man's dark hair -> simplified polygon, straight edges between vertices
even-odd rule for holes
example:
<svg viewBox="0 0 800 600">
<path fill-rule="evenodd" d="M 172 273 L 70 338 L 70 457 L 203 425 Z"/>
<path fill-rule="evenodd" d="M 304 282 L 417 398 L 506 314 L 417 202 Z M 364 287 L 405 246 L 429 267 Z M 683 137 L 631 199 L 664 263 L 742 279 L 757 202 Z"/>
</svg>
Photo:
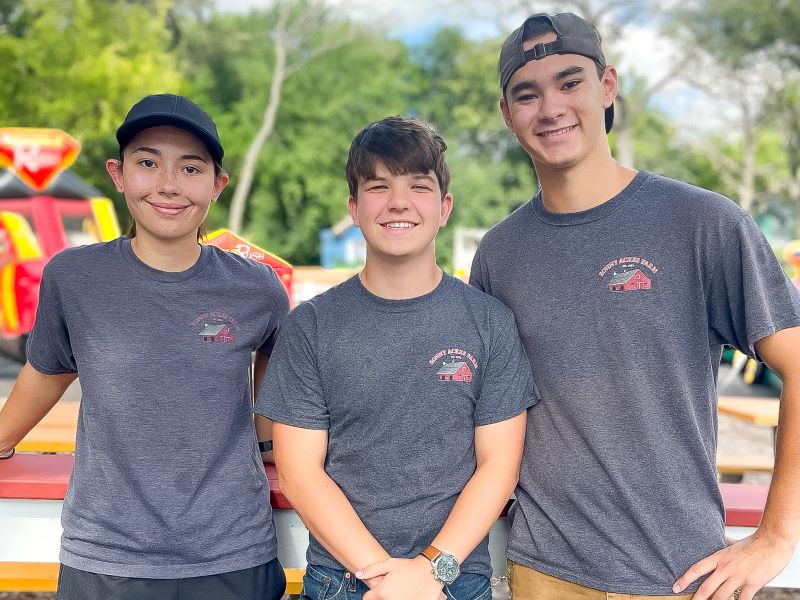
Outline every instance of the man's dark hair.
<svg viewBox="0 0 800 600">
<path fill-rule="evenodd" d="M 450 181 L 450 174 L 444 156 L 447 147 L 445 142 L 432 126 L 425 122 L 416 119 L 393 116 L 371 124 L 357 134 L 351 145 L 346 168 L 346 176 L 351 197 L 356 198 L 358 183 L 375 178 L 378 165 L 382 166 L 393 175 L 398 175 L 434 172 L 437 179 L 443 196 L 447 193 Z"/>
</svg>

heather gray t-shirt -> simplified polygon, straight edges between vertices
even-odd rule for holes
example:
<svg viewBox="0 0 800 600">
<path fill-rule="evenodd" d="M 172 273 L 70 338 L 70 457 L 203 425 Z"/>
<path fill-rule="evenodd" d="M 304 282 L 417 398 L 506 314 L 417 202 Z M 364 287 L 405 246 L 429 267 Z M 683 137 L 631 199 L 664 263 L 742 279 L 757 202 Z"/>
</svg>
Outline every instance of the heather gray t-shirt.
<svg viewBox="0 0 800 600">
<path fill-rule="evenodd" d="M 255 440 L 248 376 L 252 350 L 270 355 L 279 324 L 289 309 L 286 295 L 275 273 L 268 267 L 205 245 L 196 264 L 184 272 L 170 273 L 152 269 L 134 256 L 129 239 L 121 239 L 63 251 L 45 266 L 36 321 L 27 346 L 29 363 L 43 374 L 79 373 L 82 390 L 74 469 L 64 502 L 61 562 L 73 568 L 109 575 L 148 578 L 179 578 L 209 575 L 257 566 L 276 557 L 277 552 L 266 478 Z"/>
<path fill-rule="evenodd" d="M 408 300 L 387 300 L 369 293 L 356 276 L 294 309 L 285 322 L 257 400 L 256 411 L 276 421 L 301 428 L 328 430 L 328 451 L 324 469 L 342 490 L 367 528 L 393 557 L 416 557 L 435 538 L 476 467 L 474 428 L 512 418 L 535 403 L 530 367 L 519 339 L 511 312 L 499 302 L 446 274 L 435 290 L 426 295 Z M 490 576 L 491 569 L 486 539 L 463 563 L 462 570 Z M 307 555 L 308 563 L 343 569 L 312 535 Z"/>
<path fill-rule="evenodd" d="M 526 446 L 508 550 L 509 559 L 551 575 L 610 592 L 668 595 L 676 579 L 696 561 L 723 547 L 724 515 L 715 472 L 717 431 L 716 378 L 723 344 L 731 344 L 754 356 L 754 342 L 784 328 L 800 325 L 800 297 L 782 271 L 770 247 L 751 218 L 734 203 L 717 194 L 642 171 L 623 192 L 601 206 L 576 214 L 547 213 L 538 195 L 486 234 L 475 258 L 470 282 L 512 308 L 543 400 L 529 412 Z"/>
</svg>

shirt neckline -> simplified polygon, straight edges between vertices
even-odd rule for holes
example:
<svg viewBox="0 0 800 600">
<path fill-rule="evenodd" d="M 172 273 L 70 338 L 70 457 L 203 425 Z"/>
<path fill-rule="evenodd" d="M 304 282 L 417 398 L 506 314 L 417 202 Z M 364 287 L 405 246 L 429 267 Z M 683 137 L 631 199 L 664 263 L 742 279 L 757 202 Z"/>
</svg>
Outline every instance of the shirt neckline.
<svg viewBox="0 0 800 600">
<path fill-rule="evenodd" d="M 360 301 L 384 312 L 410 312 L 419 310 L 436 304 L 443 300 L 455 280 L 453 276 L 442 271 L 442 278 L 435 288 L 429 292 L 420 296 L 406 299 L 389 299 L 378 296 L 369 291 L 361 281 L 359 275 L 355 275 L 346 283 Z"/>
<path fill-rule="evenodd" d="M 630 198 L 634 197 L 641 187 L 650 176 L 648 171 L 639 171 L 625 188 L 616 195 L 605 202 L 588 210 L 569 213 L 556 213 L 548 211 L 543 204 L 541 187 L 529 204 L 535 215 L 542 222 L 557 226 L 571 226 L 583 224 L 604 218 L 614 213 L 626 203 Z"/>
<path fill-rule="evenodd" d="M 126 261 L 135 271 L 148 278 L 155 281 L 171 283 L 184 281 L 192 278 L 202 271 L 207 265 L 212 253 L 212 247 L 201 243 L 201 248 L 200 255 L 194 265 L 184 271 L 174 272 L 164 271 L 153 268 L 142 261 L 136 255 L 132 248 L 131 242 L 131 238 L 123 237 L 120 242 L 120 249 Z"/>
</svg>

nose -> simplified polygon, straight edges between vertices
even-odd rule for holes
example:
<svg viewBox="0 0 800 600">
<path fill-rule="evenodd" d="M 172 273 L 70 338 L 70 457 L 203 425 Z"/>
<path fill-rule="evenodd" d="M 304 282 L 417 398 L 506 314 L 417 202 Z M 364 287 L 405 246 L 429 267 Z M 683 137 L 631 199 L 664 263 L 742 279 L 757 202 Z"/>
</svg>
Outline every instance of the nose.
<svg viewBox="0 0 800 600">
<path fill-rule="evenodd" d="M 539 119 L 546 122 L 554 122 L 556 121 L 565 114 L 564 104 L 559 94 L 550 93 L 543 95 L 540 102 Z"/>
<path fill-rule="evenodd" d="M 170 196 L 180 194 L 180 188 L 177 176 L 172 169 L 164 169 L 160 171 L 158 183 L 158 192 L 163 195 Z"/>
<path fill-rule="evenodd" d="M 387 204 L 388 209 L 392 211 L 397 211 L 399 212 L 407 209 L 410 203 L 408 195 L 409 191 L 404 188 L 390 189 L 389 198 Z"/>
</svg>

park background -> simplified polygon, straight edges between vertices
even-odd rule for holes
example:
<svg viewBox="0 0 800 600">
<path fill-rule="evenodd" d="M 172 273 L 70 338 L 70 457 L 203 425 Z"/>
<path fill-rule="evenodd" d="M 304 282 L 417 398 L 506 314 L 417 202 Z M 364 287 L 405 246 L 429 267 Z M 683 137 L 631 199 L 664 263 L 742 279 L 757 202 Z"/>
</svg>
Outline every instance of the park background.
<svg viewBox="0 0 800 600">
<path fill-rule="evenodd" d="M 233 180 L 209 216 L 208 230 L 226 226 L 297 265 L 320 265 L 320 232 L 333 226 L 337 235 L 347 228 L 345 162 L 351 138 L 368 123 L 389 115 L 410 115 L 430 121 L 446 138 L 456 206 L 449 226 L 441 232 L 437 249 L 441 266 L 453 270 L 453 236 L 456 228 L 488 228 L 529 199 L 538 185 L 529 160 L 503 124 L 498 108 L 497 58 L 503 38 L 531 12 L 575 11 L 593 23 L 602 35 L 608 61 L 618 66 L 621 85 L 610 141 L 614 155 L 623 164 L 681 179 L 727 195 L 754 215 L 781 257 L 781 247 L 800 234 L 800 2 L 793 0 L 565 0 L 558 2 L 515 0 L 480 1 L 252 0 L 0 0 L 0 126 L 59 127 L 80 141 L 83 150 L 72 170 L 114 199 L 124 229 L 128 214 L 104 170 L 104 160 L 117 154 L 114 132 L 132 103 L 148 93 L 173 92 L 192 97 L 215 117 L 226 151 L 224 163 Z"/>
<path fill-rule="evenodd" d="M 504 126 L 498 110 L 497 58 L 503 38 L 531 13 L 574 11 L 591 21 L 603 36 L 607 59 L 618 67 L 621 85 L 610 141 L 615 157 L 626 165 L 674 177 L 723 193 L 752 213 L 782 259 L 784 244 L 800 235 L 800 2 L 794 0 L 563 0 L 559 2 L 520 0 L 326 0 L 0 0 L 0 127 L 57 127 L 79 139 L 83 151 L 72 169 L 115 201 L 124 228 L 128 213 L 103 169 L 105 159 L 117 155 L 114 133 L 129 107 L 146 93 L 172 92 L 191 96 L 215 117 L 226 150 L 225 165 L 233 180 L 209 216 L 208 230 L 226 226 L 297 265 L 320 265 L 324 232 L 341 233 L 347 224 L 344 166 L 351 138 L 368 123 L 394 113 L 430 120 L 446 139 L 456 201 L 450 225 L 440 233 L 437 250 L 442 266 L 454 269 L 453 238 L 457 228 L 487 229 L 530 198 L 538 185 L 530 161 Z M 771 455 L 771 433 L 721 416 L 720 448 Z M 799 598 L 800 591 L 771 589 L 757 597 L 771 600 Z M 0 598 L 53 598 L 52 594 L 0 594 Z M 14 377 L 8 372 L 1 384 L 10 387 Z"/>
</svg>

